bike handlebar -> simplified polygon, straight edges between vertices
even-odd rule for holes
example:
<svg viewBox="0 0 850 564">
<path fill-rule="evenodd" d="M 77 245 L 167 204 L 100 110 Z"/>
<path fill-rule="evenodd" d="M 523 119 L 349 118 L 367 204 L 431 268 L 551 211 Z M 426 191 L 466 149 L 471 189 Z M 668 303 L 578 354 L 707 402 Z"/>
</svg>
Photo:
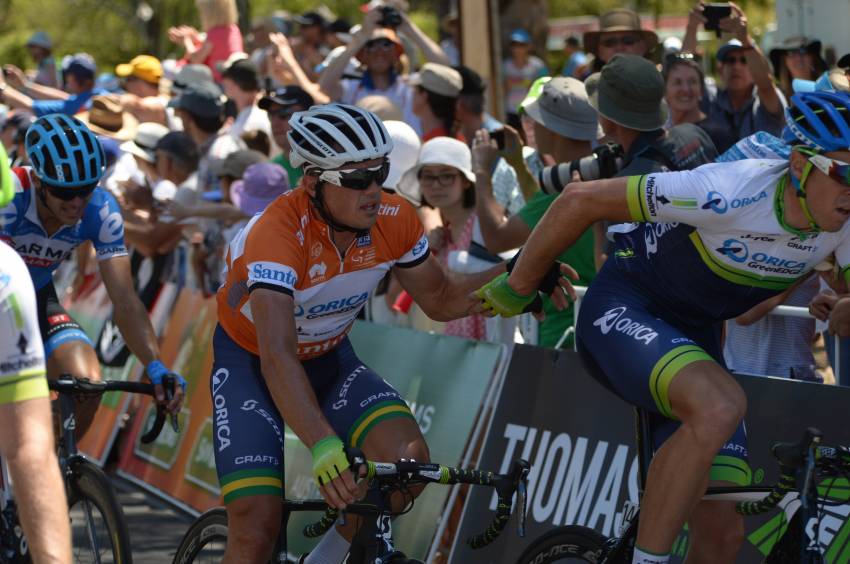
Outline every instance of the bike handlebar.
<svg viewBox="0 0 850 564">
<path fill-rule="evenodd" d="M 502 474 L 473 469 L 462 469 L 429 463 L 418 463 L 414 461 L 401 460 L 394 464 L 367 461 L 363 455 L 354 449 L 348 449 L 348 453 L 351 469 L 355 476 L 361 475 L 361 470 L 365 470 L 365 480 L 374 480 L 383 484 L 393 484 L 438 483 L 447 485 L 464 484 L 492 487 L 496 490 L 498 499 L 496 513 L 492 521 L 484 531 L 467 539 L 467 544 L 475 550 L 491 543 L 501 534 L 508 522 L 512 512 L 514 493 L 518 494 L 517 500 L 518 532 L 522 538 L 525 534 L 525 514 L 527 483 L 530 466 L 527 461 L 519 459 L 514 461 L 508 473 Z M 327 532 L 337 519 L 340 511 L 329 507 L 319 521 L 304 527 L 303 534 L 309 538 L 316 538 Z"/>
<path fill-rule="evenodd" d="M 61 394 L 82 395 L 97 395 L 112 391 L 120 391 L 148 395 L 155 398 L 155 386 L 151 383 L 112 380 L 94 381 L 82 378 L 77 378 L 67 375 L 62 375 L 58 380 L 48 380 L 48 388 Z M 157 404 L 157 414 L 153 425 L 140 439 L 142 443 L 147 444 L 152 443 L 160 434 L 166 420 L 166 410 L 161 406 Z M 175 379 L 169 375 L 162 380 L 169 400 L 173 395 L 176 384 Z M 180 432 L 176 417 L 172 417 L 172 422 L 175 432 Z"/>
</svg>

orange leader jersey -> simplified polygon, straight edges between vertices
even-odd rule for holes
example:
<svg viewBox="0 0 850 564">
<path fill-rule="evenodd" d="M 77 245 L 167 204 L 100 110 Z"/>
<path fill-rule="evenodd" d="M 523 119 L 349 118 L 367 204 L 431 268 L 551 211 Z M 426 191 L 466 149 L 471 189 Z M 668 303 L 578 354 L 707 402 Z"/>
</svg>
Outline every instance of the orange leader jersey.
<svg viewBox="0 0 850 564">
<path fill-rule="evenodd" d="M 229 245 L 226 257 L 225 282 L 217 293 L 217 307 L 219 322 L 228 335 L 242 347 L 255 354 L 259 354 L 257 338 L 250 307 L 249 294 L 254 289 L 263 288 L 286 293 L 294 297 L 299 359 L 307 359 L 326 353 L 343 340 L 358 313 L 366 303 L 380 281 L 393 266 L 412 267 L 424 261 L 429 253 L 427 237 L 412 205 L 399 196 L 383 193 L 376 223 L 367 234 L 356 238 L 342 257 L 330 238 L 329 228 L 312 209 L 308 193 L 303 189 L 296 189 L 276 199 L 260 214 L 254 216 Z"/>
</svg>

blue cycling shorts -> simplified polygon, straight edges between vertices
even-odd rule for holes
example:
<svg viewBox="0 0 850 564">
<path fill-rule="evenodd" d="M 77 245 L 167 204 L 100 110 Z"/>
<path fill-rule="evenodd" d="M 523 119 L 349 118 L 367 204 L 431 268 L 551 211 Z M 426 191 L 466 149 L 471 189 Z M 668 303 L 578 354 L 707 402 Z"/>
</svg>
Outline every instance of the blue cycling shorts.
<svg viewBox="0 0 850 564">
<path fill-rule="evenodd" d="M 713 361 L 723 365 L 719 325 L 697 327 L 685 326 L 675 321 L 675 316 L 666 313 L 664 307 L 631 282 L 609 261 L 598 274 L 582 302 L 577 325 L 578 349 L 593 376 L 627 402 L 649 412 L 654 448 L 658 448 L 680 425 L 673 414 L 668 395 L 669 384 L 685 366 L 698 361 Z M 711 480 L 725 481 L 740 485 L 748 485 L 751 481 L 745 426 L 742 422 L 715 458 L 711 473 Z"/>
<path fill-rule="evenodd" d="M 214 359 L 210 384 L 213 407 L 213 430 L 217 473 L 225 503 L 247 496 L 268 494 L 282 496 L 284 423 L 272 399 L 260 370 L 260 359 L 234 342 L 221 327 L 217 326 L 213 339 Z M 371 429 L 385 420 L 399 417 L 414 418 L 401 396 L 394 388 L 358 359 L 347 337 L 331 351 L 317 358 L 301 361 L 323 413 L 339 437 L 348 445 L 360 448 Z"/>
<path fill-rule="evenodd" d="M 47 360 L 59 346 L 72 341 L 80 341 L 93 348 L 92 342 L 77 322 L 69 315 L 60 302 L 53 283 L 50 282 L 36 292 L 37 313 L 44 349 L 44 355 Z"/>
</svg>

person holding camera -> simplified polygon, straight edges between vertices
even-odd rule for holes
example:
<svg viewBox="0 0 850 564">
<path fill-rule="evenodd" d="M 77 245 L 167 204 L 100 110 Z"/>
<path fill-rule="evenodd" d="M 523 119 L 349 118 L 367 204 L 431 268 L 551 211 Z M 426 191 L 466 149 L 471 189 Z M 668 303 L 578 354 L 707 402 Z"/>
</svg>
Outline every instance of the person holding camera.
<svg viewBox="0 0 850 564">
<path fill-rule="evenodd" d="M 703 25 L 706 29 L 729 34 L 734 37 L 719 48 L 716 56 L 719 66 L 719 73 L 725 87 L 721 89 L 710 100 L 706 127 L 726 129 L 731 132 L 732 143 L 718 145 L 717 150 L 722 153 L 738 140 L 762 130 L 778 137 L 784 124 L 783 118 L 786 101 L 774 84 L 769 62 L 749 34 L 746 14 L 736 5 L 729 2 L 727 11 L 724 6 L 706 5 L 700 0 L 691 11 L 683 43 L 683 51 L 694 52 L 697 46 L 697 33 L 699 25 Z"/>
<path fill-rule="evenodd" d="M 411 125 L 418 134 L 422 134 L 420 120 L 413 112 L 413 88 L 401 75 L 400 58 L 403 52 L 403 47 L 397 32 L 404 34 L 420 49 L 426 61 L 447 65 L 449 61 L 440 47 L 412 22 L 405 13 L 390 6 L 378 6 L 367 13 L 360 30 L 354 35 L 346 50 L 329 64 L 319 79 L 319 88 L 334 101 L 354 105 L 362 98 L 369 95 L 381 95 L 387 97 L 402 110 L 405 122 Z M 361 79 L 342 78 L 351 57 L 356 57 L 364 66 L 364 73 Z"/>
</svg>

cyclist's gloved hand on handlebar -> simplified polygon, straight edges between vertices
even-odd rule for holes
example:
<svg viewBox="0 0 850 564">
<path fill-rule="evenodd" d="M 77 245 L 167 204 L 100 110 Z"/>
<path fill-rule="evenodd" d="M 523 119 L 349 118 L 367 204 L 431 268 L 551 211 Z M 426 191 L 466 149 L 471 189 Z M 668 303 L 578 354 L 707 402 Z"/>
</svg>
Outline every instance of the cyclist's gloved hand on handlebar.
<svg viewBox="0 0 850 564">
<path fill-rule="evenodd" d="M 497 315 L 505 317 L 515 316 L 525 312 L 535 301 L 540 299 L 537 291 L 527 295 L 519 294 L 508 285 L 507 281 L 509 274 L 504 272 L 477 290 L 474 294 L 482 300 L 482 305 L 486 311 L 490 311 Z"/>
<path fill-rule="evenodd" d="M 338 509 L 342 509 L 355 501 L 358 490 L 357 486 L 349 469 L 350 465 L 342 442 L 337 436 L 331 435 L 316 442 L 311 448 L 313 462 L 312 467 L 313 474 L 322 495 L 328 504 Z"/>
<path fill-rule="evenodd" d="M 164 405 L 169 413 L 175 414 L 179 412 L 182 407 L 185 393 L 186 383 L 185 379 L 177 373 L 169 371 L 161 361 L 155 360 L 148 364 L 146 368 L 146 372 L 150 380 L 155 386 L 155 391 L 157 403 Z M 164 386 L 163 383 L 168 383 L 169 379 L 173 381 L 173 393 Z"/>
</svg>

